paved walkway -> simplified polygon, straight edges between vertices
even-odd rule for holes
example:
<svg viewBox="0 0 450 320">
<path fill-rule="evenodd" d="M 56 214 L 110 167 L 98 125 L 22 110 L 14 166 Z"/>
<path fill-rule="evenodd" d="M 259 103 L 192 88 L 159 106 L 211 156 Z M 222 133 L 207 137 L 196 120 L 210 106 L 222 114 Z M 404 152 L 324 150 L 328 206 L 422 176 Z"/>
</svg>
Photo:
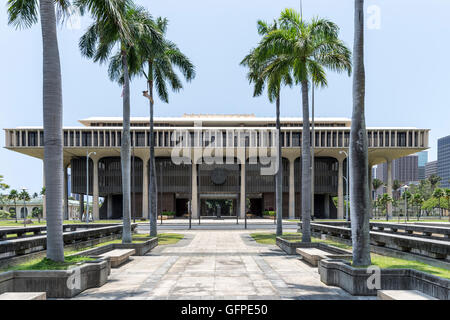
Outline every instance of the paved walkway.
<svg viewBox="0 0 450 320">
<path fill-rule="evenodd" d="M 140 257 L 132 257 L 132 261 L 117 269 L 112 269 L 108 282 L 100 288 L 88 289 L 75 299 L 234 299 L 356 299 L 339 288 L 327 287 L 321 282 L 316 268 L 311 267 L 293 256 L 286 255 L 278 247 L 258 244 L 251 239 L 248 232 L 240 231 L 190 231 L 184 233 L 186 237 L 176 245 L 159 246 L 146 256 Z"/>
</svg>

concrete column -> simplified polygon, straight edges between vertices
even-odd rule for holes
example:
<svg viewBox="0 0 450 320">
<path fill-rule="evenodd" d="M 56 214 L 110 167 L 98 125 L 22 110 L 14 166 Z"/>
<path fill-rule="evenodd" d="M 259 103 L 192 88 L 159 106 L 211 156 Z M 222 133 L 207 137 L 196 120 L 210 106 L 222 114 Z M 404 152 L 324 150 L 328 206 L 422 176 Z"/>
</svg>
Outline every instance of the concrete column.
<svg viewBox="0 0 450 320">
<path fill-rule="evenodd" d="M 98 175 L 98 165 L 99 159 L 97 158 L 93 158 L 93 209 L 93 219 L 95 220 L 99 220 L 99 194 Z"/>
<path fill-rule="evenodd" d="M 144 159 L 143 157 L 143 186 L 142 191 L 143 189 L 142 198 L 142 218 L 148 218 L 149 216 L 148 204 L 149 200 L 149 176 L 148 172 L 149 168 L 149 158 L 145 157 Z"/>
<path fill-rule="evenodd" d="M 107 203 L 107 219 L 111 219 L 112 217 L 113 210 L 112 209 L 113 203 L 112 199 L 113 199 L 111 194 L 109 195 L 108 195 L 106 199 Z"/>
<path fill-rule="evenodd" d="M 387 193 L 391 198 L 392 196 L 392 160 L 387 160 Z M 393 214 L 392 213 L 392 203 L 388 203 L 387 210 L 389 215 Z"/>
<path fill-rule="evenodd" d="M 325 194 L 324 197 L 324 212 L 325 218 L 329 219 L 330 217 L 329 202 L 330 196 L 329 194 Z"/>
<path fill-rule="evenodd" d="M 291 158 L 293 159 L 289 159 L 289 218 L 294 220 L 295 216 L 295 170 L 294 166 L 295 162 L 295 159 Z"/>
<path fill-rule="evenodd" d="M 69 214 L 68 195 L 68 175 L 67 171 L 68 169 L 68 165 L 64 165 L 64 200 L 63 198 L 64 205 L 63 218 L 64 220 L 68 220 L 69 218 Z"/>
<path fill-rule="evenodd" d="M 337 218 L 339 219 L 343 219 L 344 217 L 344 189 L 343 168 L 343 159 L 338 159 L 338 209 Z"/>
<path fill-rule="evenodd" d="M 198 208 L 198 199 L 197 180 L 197 165 L 193 160 L 192 169 L 192 175 L 191 180 L 192 184 L 191 191 L 192 189 L 191 202 L 191 206 L 192 218 L 198 218 L 198 213 L 199 215 Z"/>
<path fill-rule="evenodd" d="M 245 156 L 241 161 L 241 179 L 240 198 L 240 218 L 245 218 L 246 208 L 246 176 L 245 169 L 246 171 Z"/>
<path fill-rule="evenodd" d="M 84 213 L 84 196 L 83 194 L 79 194 L 80 199 L 79 200 L 79 215 L 80 221 Z"/>
</svg>

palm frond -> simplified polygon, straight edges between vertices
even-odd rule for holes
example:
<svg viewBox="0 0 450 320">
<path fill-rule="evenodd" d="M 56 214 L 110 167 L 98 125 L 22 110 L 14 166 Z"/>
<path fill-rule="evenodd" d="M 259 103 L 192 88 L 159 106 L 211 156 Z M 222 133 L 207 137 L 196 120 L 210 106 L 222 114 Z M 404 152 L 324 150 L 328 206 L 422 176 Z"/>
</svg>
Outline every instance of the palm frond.
<svg viewBox="0 0 450 320">
<path fill-rule="evenodd" d="M 8 18 L 8 24 L 13 26 L 17 29 L 28 28 L 38 22 L 38 0 L 8 0 L 7 4 Z"/>
</svg>

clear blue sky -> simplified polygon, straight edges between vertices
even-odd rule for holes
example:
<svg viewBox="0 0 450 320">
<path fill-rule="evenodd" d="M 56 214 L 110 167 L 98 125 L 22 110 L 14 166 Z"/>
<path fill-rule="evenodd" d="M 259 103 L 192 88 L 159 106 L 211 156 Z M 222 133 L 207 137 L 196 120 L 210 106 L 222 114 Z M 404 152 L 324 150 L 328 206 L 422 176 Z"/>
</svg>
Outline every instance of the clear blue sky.
<svg viewBox="0 0 450 320">
<path fill-rule="evenodd" d="M 366 72 L 367 76 L 366 117 L 368 126 L 412 126 L 431 129 L 429 160 L 436 159 L 437 138 L 449 135 L 450 103 L 449 20 L 450 4 L 449 0 L 366 0 L 366 6 L 377 5 L 381 10 L 381 29 L 366 31 Z M 239 66 L 239 62 L 257 42 L 256 19 L 272 20 L 285 8 L 299 8 L 300 0 L 217 0 L 213 1 L 199 0 L 184 1 L 176 0 L 137 1 L 147 7 L 153 16 L 164 16 L 170 20 L 168 35 L 192 60 L 197 69 L 197 78 L 181 92 L 170 96 L 170 104 L 156 103 L 156 116 L 179 116 L 185 113 L 254 113 L 260 116 L 274 116 L 274 108 L 265 97 L 254 98 L 245 76 L 247 71 Z M 16 31 L 7 24 L 6 5 L 0 8 L 0 56 L 2 75 L 0 79 L 1 105 L 0 128 L 42 125 L 42 53 L 40 25 L 28 30 Z M 121 116 L 121 87 L 108 81 L 106 66 L 100 66 L 81 57 L 78 48 L 78 40 L 91 21 L 82 17 L 80 30 L 61 27 L 59 31 L 59 44 L 62 66 L 64 113 L 64 126 L 78 125 L 77 120 L 92 116 Z M 42 183 L 42 161 L 4 149 L 4 132 L 0 132 L 0 174 L 4 175 L 7 183 L 16 188 L 26 186 L 31 192 L 40 190 Z M 316 115 L 327 117 L 350 117 L 352 100 L 351 79 L 345 75 L 337 75 L 329 72 L 329 88 L 317 93 Z M 304 17 L 318 16 L 330 18 L 341 27 L 341 37 L 352 49 L 353 39 L 353 0 L 303 0 Z M 301 116 L 300 88 L 295 88 L 282 91 L 282 116 Z M 132 82 L 132 116 L 148 116 L 147 101 L 140 95 L 145 86 L 143 79 Z"/>
</svg>

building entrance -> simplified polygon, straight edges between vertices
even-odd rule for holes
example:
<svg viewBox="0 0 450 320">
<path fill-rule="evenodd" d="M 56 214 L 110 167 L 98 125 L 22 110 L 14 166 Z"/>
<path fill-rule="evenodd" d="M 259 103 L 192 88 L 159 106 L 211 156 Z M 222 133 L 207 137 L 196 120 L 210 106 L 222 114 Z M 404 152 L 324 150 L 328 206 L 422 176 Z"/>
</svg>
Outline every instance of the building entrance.
<svg viewBox="0 0 450 320">
<path fill-rule="evenodd" d="M 223 196 L 219 196 L 215 197 L 212 195 L 206 195 L 201 197 L 200 202 L 200 214 L 202 217 L 223 218 L 232 217 L 236 217 L 238 207 L 238 203 L 237 199 Z"/>
</svg>

